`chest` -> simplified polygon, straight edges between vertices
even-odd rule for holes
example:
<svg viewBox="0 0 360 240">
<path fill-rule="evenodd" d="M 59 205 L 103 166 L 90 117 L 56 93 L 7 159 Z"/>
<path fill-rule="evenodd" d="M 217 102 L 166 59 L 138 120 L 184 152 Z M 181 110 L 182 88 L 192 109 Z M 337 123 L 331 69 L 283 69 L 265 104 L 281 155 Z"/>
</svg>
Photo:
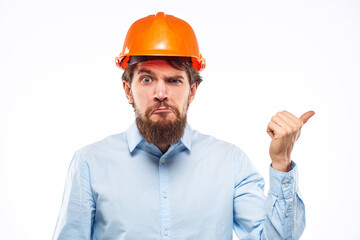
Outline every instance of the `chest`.
<svg viewBox="0 0 360 240">
<path fill-rule="evenodd" d="M 195 229 L 200 232 L 206 227 L 212 226 L 216 229 L 226 224 L 231 226 L 233 206 L 233 192 L 234 182 L 232 161 L 219 158 L 213 158 L 208 155 L 192 156 L 185 153 L 181 153 L 171 157 L 158 157 L 151 155 L 139 155 L 108 160 L 90 170 L 96 172 L 91 176 L 92 187 L 96 204 L 95 228 L 104 232 L 115 231 L 120 234 L 126 234 L 130 240 L 132 236 L 138 236 L 142 232 L 153 233 L 154 237 L 159 235 L 163 229 L 172 229 L 172 233 L 190 231 L 185 229 Z M 225 223 L 223 219 L 228 219 L 229 223 Z"/>
</svg>

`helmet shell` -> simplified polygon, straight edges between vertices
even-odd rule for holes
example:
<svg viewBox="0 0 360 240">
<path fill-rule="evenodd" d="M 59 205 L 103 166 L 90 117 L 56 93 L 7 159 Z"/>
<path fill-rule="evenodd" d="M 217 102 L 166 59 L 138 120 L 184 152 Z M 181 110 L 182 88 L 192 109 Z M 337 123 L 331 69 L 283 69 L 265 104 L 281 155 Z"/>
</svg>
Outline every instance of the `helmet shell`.
<svg viewBox="0 0 360 240">
<path fill-rule="evenodd" d="M 185 21 L 170 15 L 166 15 L 162 12 L 160 12 L 155 15 L 150 15 L 144 18 L 138 20 L 132 24 L 127 33 L 124 43 L 122 51 L 116 59 L 117 66 L 124 70 L 128 67 L 129 56 L 156 56 L 179 57 L 191 57 L 192 66 L 199 72 L 205 68 L 206 64 L 205 60 L 200 53 L 196 36 L 191 26 Z"/>
</svg>

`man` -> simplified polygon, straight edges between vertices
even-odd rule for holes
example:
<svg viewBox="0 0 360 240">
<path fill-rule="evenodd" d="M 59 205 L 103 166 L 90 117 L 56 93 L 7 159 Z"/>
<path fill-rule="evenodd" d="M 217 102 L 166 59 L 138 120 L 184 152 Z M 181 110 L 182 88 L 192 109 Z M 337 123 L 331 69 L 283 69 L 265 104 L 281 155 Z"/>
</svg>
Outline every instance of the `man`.
<svg viewBox="0 0 360 240">
<path fill-rule="evenodd" d="M 158 13 L 136 21 L 129 29 L 122 52 L 116 60 L 117 65 L 125 70 L 122 78 L 124 90 L 129 103 L 133 105 L 137 120 L 126 132 L 111 136 L 101 141 L 85 147 L 76 152 L 69 169 L 62 205 L 53 239 L 201 239 L 212 240 L 232 239 L 232 228 L 240 239 L 299 239 L 305 227 L 305 218 L 304 205 L 298 193 L 297 180 L 297 167 L 291 160 L 291 152 L 295 142 L 299 136 L 301 127 L 315 113 L 311 111 L 298 118 L 285 111 L 277 113 L 268 125 L 268 133 L 271 137 L 270 154 L 272 161 L 270 169 L 270 190 L 266 200 L 263 192 L 264 182 L 247 157 L 238 147 L 192 130 L 186 121 L 188 107 L 194 99 L 198 86 L 202 80 L 199 73 L 205 66 L 205 61 L 200 54 L 195 35 L 191 27 L 184 21 L 163 13 Z"/>
</svg>

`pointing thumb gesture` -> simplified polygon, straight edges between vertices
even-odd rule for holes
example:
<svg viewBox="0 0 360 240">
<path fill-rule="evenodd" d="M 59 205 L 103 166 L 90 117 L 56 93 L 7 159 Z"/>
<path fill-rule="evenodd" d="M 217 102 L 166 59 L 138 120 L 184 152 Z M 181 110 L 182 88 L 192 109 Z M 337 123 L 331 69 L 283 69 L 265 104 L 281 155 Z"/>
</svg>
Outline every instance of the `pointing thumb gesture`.
<svg viewBox="0 0 360 240">
<path fill-rule="evenodd" d="M 295 117 L 294 115 L 286 111 L 282 111 L 273 116 L 268 126 L 267 131 L 272 139 L 269 150 L 270 156 L 272 160 L 272 166 L 275 170 L 286 172 L 291 170 L 291 153 L 293 148 L 296 141 L 299 137 L 302 126 L 316 113 L 313 111 L 309 111 L 303 114 L 302 114 L 300 118 Z"/>
<path fill-rule="evenodd" d="M 301 119 L 304 124 L 316 113 L 313 111 L 309 111 L 301 115 L 300 119 Z"/>
</svg>

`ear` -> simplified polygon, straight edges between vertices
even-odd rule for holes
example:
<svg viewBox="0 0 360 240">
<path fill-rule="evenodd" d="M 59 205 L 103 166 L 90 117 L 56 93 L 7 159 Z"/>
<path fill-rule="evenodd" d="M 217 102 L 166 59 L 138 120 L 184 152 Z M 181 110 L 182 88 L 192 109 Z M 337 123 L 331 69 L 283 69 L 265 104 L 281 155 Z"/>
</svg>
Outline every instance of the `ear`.
<svg viewBox="0 0 360 240">
<path fill-rule="evenodd" d="M 123 81 L 123 86 L 126 97 L 128 99 L 129 103 L 134 103 L 133 93 L 132 92 L 130 84 L 126 81 Z"/>
<path fill-rule="evenodd" d="M 194 100 L 196 93 L 198 85 L 198 83 L 193 83 L 190 88 L 190 94 L 189 92 L 188 102 L 189 104 Z"/>
</svg>

